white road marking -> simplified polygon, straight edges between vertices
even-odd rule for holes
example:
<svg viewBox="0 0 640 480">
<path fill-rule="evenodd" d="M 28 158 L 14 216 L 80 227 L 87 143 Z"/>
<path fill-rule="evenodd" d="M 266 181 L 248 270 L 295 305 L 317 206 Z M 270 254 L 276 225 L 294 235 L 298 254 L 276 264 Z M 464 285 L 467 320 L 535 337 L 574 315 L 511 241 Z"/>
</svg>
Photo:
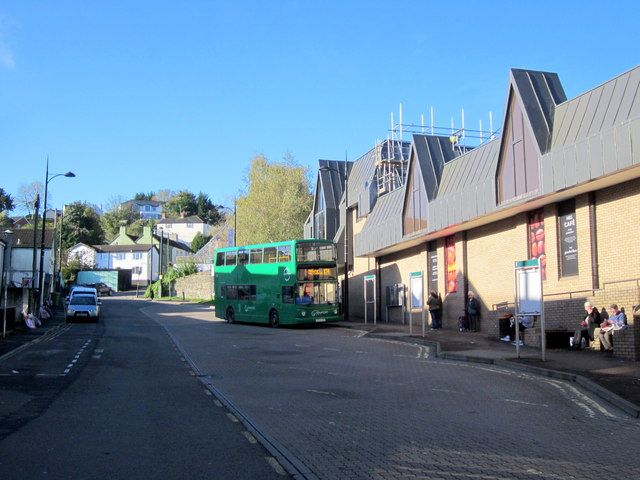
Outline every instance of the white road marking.
<svg viewBox="0 0 640 480">
<path fill-rule="evenodd" d="M 93 355 L 92 358 L 97 360 L 100 359 L 101 359 L 101 355 L 99 354 L 95 355 Z"/>
<path fill-rule="evenodd" d="M 204 390 L 204 391 L 206 395 L 210 396 L 212 395 L 210 391 L 207 389 Z"/>
<path fill-rule="evenodd" d="M 216 399 L 215 401 L 214 399 L 214 403 L 217 407 L 221 407 L 223 406 L 221 402 L 220 401 Z"/>
<path fill-rule="evenodd" d="M 73 367 L 73 363 L 71 363 L 67 365 L 67 369 L 68 367 L 69 369 Z"/>
<path fill-rule="evenodd" d="M 226 413 L 227 417 L 233 422 L 236 423 L 240 422 L 239 421 L 236 416 L 231 413 Z"/>
<path fill-rule="evenodd" d="M 533 406 L 539 406 L 547 408 L 550 406 L 546 404 L 535 403 L 512 399 L 504 399 L 505 403 L 506 402 L 521 404 Z"/>
<path fill-rule="evenodd" d="M 355 353 L 358 354 L 365 354 L 368 352 L 356 350 Z"/>
<path fill-rule="evenodd" d="M 324 347 L 323 350 L 328 351 L 340 351 L 339 349 L 335 348 L 328 347 Z"/>
<path fill-rule="evenodd" d="M 330 396 L 337 396 L 335 393 L 331 392 L 317 390 L 311 389 L 307 389 L 306 391 L 311 393 L 315 393 Z"/>
<path fill-rule="evenodd" d="M 65 375 L 69 373 L 70 372 L 70 368 L 66 368 L 68 369 L 65 369 L 64 374 Z"/>
<path fill-rule="evenodd" d="M 257 441 L 253 435 L 249 432 L 247 431 L 243 431 L 242 433 L 249 442 L 249 443 L 254 444 L 258 443 L 257 442 Z"/>
<path fill-rule="evenodd" d="M 104 351 L 104 349 L 95 349 L 95 352 L 98 353 L 103 353 Z"/>
<path fill-rule="evenodd" d="M 265 457 L 265 458 L 269 464 L 276 472 L 278 474 L 283 476 L 287 474 L 285 471 L 282 467 L 277 461 L 274 457 Z"/>
</svg>

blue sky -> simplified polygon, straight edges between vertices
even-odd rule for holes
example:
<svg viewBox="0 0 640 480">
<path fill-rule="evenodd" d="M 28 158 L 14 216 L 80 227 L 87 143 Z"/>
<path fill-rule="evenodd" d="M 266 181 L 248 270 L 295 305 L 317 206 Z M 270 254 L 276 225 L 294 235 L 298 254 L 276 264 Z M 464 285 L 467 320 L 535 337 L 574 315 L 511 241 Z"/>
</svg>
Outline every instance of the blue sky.
<svg viewBox="0 0 640 480">
<path fill-rule="evenodd" d="M 460 108 L 464 108 L 467 128 L 488 127 L 488 112 L 492 110 L 495 129 L 501 125 L 509 68 L 518 67 L 558 72 L 569 99 L 639 64 L 640 2 L 549 1 L 417 2 L 291 1 L 66 1 L 4 0 L 0 6 L 0 186 L 14 195 L 21 184 L 44 180 L 46 155 L 50 158 L 52 173 L 74 170 L 76 179 L 59 178 L 50 183 L 51 203 L 56 206 L 78 200 L 105 205 L 115 196 L 130 197 L 136 192 L 163 189 L 205 191 L 215 203 L 229 204 L 240 189 L 251 158 L 259 152 L 276 161 L 290 151 L 299 163 L 315 168 L 318 159 L 356 159 L 388 134 L 390 113 L 403 104 L 404 121 L 416 123 L 434 106 L 436 125 L 460 124 Z"/>
</svg>

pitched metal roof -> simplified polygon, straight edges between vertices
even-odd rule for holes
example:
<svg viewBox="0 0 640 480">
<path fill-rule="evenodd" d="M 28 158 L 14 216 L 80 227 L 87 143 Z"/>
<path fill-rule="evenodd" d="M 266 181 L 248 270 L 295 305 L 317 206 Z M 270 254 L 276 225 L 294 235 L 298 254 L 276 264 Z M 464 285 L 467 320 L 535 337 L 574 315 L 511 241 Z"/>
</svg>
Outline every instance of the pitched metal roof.
<svg viewBox="0 0 640 480">
<path fill-rule="evenodd" d="M 430 203 L 428 213 L 427 232 L 436 231 L 494 211 L 498 209 L 496 198 L 496 185 L 495 181 L 500 149 L 500 139 L 496 138 L 445 164 L 442 175 L 440 187 L 437 198 Z"/>
<path fill-rule="evenodd" d="M 348 183 L 348 194 L 349 208 L 356 206 L 360 197 L 367 192 L 368 182 L 372 181 L 375 174 L 375 148 L 373 148 L 352 163 L 353 165 L 349 174 Z"/>
<path fill-rule="evenodd" d="M 556 73 L 517 69 L 511 69 L 510 74 L 511 79 L 510 85 L 516 92 L 522 103 L 525 115 L 529 120 L 540 151 L 543 155 L 550 149 L 554 120 L 554 112 L 556 105 L 566 101 L 566 95 Z M 509 110 L 505 108 L 505 120 Z M 509 95 L 507 95 L 507 103 L 509 100 Z"/>
<path fill-rule="evenodd" d="M 379 197 L 373 210 L 369 215 L 365 224 L 361 232 L 354 237 L 354 252 L 356 256 L 362 256 L 392 245 L 402 240 L 402 211 L 405 188 L 404 186 Z"/>
<path fill-rule="evenodd" d="M 144 252 L 149 251 L 152 247 L 152 245 L 146 244 L 135 244 L 131 245 L 96 245 L 92 247 L 99 253 L 107 253 L 130 252 Z"/>
<path fill-rule="evenodd" d="M 546 194 L 565 189 L 606 175 L 640 163 L 640 81 L 640 65 L 587 92 L 556 107 L 556 113 L 551 150 L 541 158 L 542 180 L 542 193 Z"/>
<path fill-rule="evenodd" d="M 12 248 L 33 248 L 34 244 L 33 239 L 33 229 L 17 229 L 13 230 L 12 243 Z M 52 248 L 55 235 L 55 229 L 45 229 L 45 248 Z M 36 233 L 36 241 L 35 245 L 39 248 L 41 243 L 41 230 L 39 229 Z M 3 231 L 0 235 L 0 238 L 5 239 L 6 235 Z"/>
<path fill-rule="evenodd" d="M 337 209 L 344 190 L 345 178 L 345 161 L 319 160 L 319 167 L 318 171 L 319 183 L 325 199 L 326 208 L 333 209 Z M 353 162 L 347 162 L 347 175 L 351 169 Z"/>
<path fill-rule="evenodd" d="M 415 158 L 419 163 L 427 196 L 430 201 L 436 197 L 443 169 L 445 164 L 459 155 L 452 147 L 452 145 L 448 137 L 429 135 L 425 135 L 413 134 L 412 153 L 416 157 L 412 157 L 411 162 Z"/>
<path fill-rule="evenodd" d="M 197 223 L 205 223 L 200 217 L 196 215 L 186 217 L 182 218 L 167 218 L 158 220 L 156 224 L 174 224 Z"/>
</svg>

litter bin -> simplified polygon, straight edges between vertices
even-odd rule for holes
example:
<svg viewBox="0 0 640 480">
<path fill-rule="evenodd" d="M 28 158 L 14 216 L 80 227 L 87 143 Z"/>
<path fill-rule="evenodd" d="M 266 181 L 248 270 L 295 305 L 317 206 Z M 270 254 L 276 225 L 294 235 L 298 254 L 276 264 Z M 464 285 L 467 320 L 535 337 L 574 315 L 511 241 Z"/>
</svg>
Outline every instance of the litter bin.
<svg viewBox="0 0 640 480">
<path fill-rule="evenodd" d="M 60 293 L 58 292 L 54 292 L 52 293 L 51 294 L 51 299 L 54 307 L 61 307 L 62 305 L 62 297 Z"/>
</svg>

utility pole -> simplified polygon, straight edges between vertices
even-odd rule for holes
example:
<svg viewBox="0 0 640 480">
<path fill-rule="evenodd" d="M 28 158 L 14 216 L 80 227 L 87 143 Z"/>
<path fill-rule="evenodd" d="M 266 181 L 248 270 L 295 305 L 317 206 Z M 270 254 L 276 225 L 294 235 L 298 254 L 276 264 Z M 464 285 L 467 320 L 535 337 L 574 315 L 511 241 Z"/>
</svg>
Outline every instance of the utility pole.
<svg viewBox="0 0 640 480">
<path fill-rule="evenodd" d="M 37 245 L 37 225 L 39 214 L 39 210 L 40 200 L 39 193 L 36 192 L 34 203 L 34 215 L 32 219 L 34 223 L 32 255 L 32 274 L 28 313 L 38 313 L 34 312 L 36 308 L 36 294 L 35 289 L 37 285 L 36 269 Z"/>
<path fill-rule="evenodd" d="M 343 297 L 344 320 L 348 321 L 349 317 L 348 276 L 349 252 L 348 248 L 349 242 L 349 225 L 350 221 L 349 214 L 348 189 L 348 162 L 347 160 L 348 156 L 346 151 L 345 154 L 344 168 L 345 194 L 345 230 L 344 253 L 344 272 L 345 276 Z"/>
<path fill-rule="evenodd" d="M 12 246 L 12 242 L 13 232 L 10 230 L 6 230 L 4 238 L 6 243 L 4 255 L 3 270 L 4 268 L 3 277 L 4 280 L 3 285 L 3 322 L 2 339 L 6 338 L 7 322 L 7 297 L 8 285 L 11 280 Z"/>
</svg>

